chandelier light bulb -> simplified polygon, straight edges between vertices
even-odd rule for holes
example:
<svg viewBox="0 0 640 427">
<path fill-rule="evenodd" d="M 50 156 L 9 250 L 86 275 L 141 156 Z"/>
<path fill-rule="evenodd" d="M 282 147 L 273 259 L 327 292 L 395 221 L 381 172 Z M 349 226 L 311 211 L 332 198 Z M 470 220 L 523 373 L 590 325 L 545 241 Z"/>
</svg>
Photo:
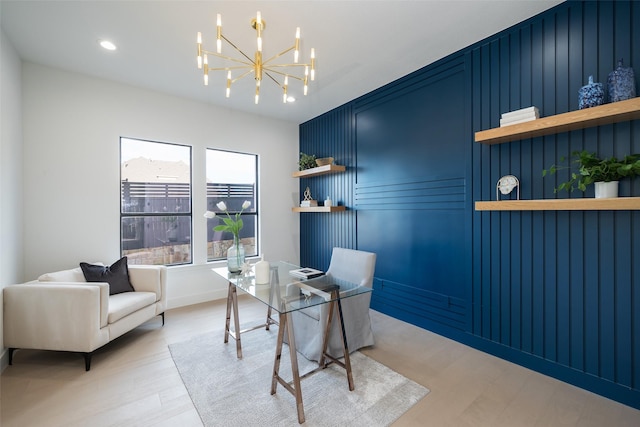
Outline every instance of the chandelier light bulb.
<svg viewBox="0 0 640 427">
<path fill-rule="evenodd" d="M 204 61 L 203 59 L 204 65 L 204 85 L 207 86 L 208 86 L 208 70 L 209 72 L 208 63 L 208 58 L 207 54 L 204 54 Z"/>
<path fill-rule="evenodd" d="M 315 79 L 315 50 L 313 47 L 311 50 L 311 71 L 310 78 L 311 76 L 311 81 L 314 81 Z"/>
<path fill-rule="evenodd" d="M 202 69 L 202 37 L 201 32 L 197 32 L 197 65 L 198 69 Z"/>
<path fill-rule="evenodd" d="M 287 103 L 288 96 L 287 95 L 288 79 L 288 75 L 285 76 L 285 77 L 283 89 L 283 103 Z"/>
<path fill-rule="evenodd" d="M 217 14 L 216 25 L 217 32 L 216 43 L 216 50 L 219 55 L 221 52 L 222 40 L 221 15 L 222 14 Z"/>
<path fill-rule="evenodd" d="M 299 53 L 300 33 L 300 27 L 297 27 L 296 30 L 295 40 L 294 55 L 294 63 L 298 63 L 299 61 Z"/>
<path fill-rule="evenodd" d="M 257 41 L 257 48 L 258 52 L 262 52 L 262 39 L 261 35 L 262 29 L 262 22 L 261 15 L 260 11 L 257 12 L 256 21 Z"/>
</svg>

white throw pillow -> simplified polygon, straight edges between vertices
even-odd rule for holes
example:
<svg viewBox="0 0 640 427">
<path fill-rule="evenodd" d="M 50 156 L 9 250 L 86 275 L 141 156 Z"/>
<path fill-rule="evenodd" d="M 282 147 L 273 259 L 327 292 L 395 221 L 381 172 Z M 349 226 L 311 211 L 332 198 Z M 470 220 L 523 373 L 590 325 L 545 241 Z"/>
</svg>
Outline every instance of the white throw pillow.
<svg viewBox="0 0 640 427">
<path fill-rule="evenodd" d="M 86 282 L 85 277 L 80 267 L 72 269 L 59 271 L 50 273 L 46 273 L 38 277 L 38 281 L 53 282 Z M 99 262 L 92 264 L 99 265 L 105 265 Z"/>
</svg>

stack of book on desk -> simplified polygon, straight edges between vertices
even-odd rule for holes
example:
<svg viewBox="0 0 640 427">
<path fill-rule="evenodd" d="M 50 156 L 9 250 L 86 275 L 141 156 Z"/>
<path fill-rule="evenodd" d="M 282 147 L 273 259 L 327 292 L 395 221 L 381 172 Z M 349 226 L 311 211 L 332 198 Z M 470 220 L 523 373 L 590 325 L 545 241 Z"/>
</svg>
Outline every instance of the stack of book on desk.
<svg viewBox="0 0 640 427">
<path fill-rule="evenodd" d="M 318 204 L 317 200 L 304 200 L 300 202 L 300 207 L 317 207 L 318 205 Z"/>
<path fill-rule="evenodd" d="M 535 120 L 539 118 L 539 111 L 537 107 L 532 106 L 526 108 L 502 114 L 500 121 L 500 126 L 502 127 L 530 121 Z"/>
<path fill-rule="evenodd" d="M 289 271 L 290 275 L 291 275 L 298 278 L 305 279 L 305 280 L 321 276 L 325 273 L 321 271 L 311 268 L 302 268 L 298 269 L 292 270 Z"/>
</svg>

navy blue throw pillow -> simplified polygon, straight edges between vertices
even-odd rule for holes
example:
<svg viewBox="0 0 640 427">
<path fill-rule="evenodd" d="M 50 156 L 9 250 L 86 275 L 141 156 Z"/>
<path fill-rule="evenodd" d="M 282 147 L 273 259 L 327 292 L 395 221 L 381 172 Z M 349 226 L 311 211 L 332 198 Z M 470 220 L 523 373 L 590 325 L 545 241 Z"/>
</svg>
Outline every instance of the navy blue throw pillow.
<svg viewBox="0 0 640 427">
<path fill-rule="evenodd" d="M 83 272 L 85 279 L 89 282 L 107 282 L 109 285 L 109 294 L 112 295 L 125 292 L 130 292 L 135 291 L 130 282 L 127 261 L 127 257 L 126 256 L 109 266 L 93 265 L 81 261 L 80 266 Z"/>
</svg>

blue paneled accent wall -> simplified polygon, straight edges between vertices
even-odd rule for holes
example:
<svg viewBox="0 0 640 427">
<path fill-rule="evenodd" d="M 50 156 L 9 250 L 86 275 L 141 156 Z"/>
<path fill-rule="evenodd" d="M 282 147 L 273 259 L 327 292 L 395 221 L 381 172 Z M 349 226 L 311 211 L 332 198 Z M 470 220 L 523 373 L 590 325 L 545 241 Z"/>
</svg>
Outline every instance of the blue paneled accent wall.
<svg viewBox="0 0 640 427">
<path fill-rule="evenodd" d="M 595 81 L 604 82 L 621 57 L 636 70 L 636 87 L 640 79 L 640 2 L 575 2 L 571 1 L 460 51 L 299 126 L 301 152 L 332 157 L 348 167 L 346 173 L 301 179 L 301 193 L 308 185 L 317 200 L 328 196 L 349 208 L 343 213 L 301 213 L 301 264 L 325 270 L 328 266 L 333 245 L 377 252 L 372 308 L 640 409 L 640 211 L 593 211 L 475 212 L 474 201 L 496 199 L 496 180 L 509 173 L 521 179 L 521 199 L 593 197 L 593 191 L 555 194 L 554 188 L 568 177 L 567 171 L 543 179 L 542 170 L 576 150 L 588 150 L 606 156 L 640 153 L 640 119 L 490 146 L 474 143 L 474 132 L 498 127 L 501 113 L 535 105 L 544 117 L 578 109 L 578 91 L 592 74 Z M 640 179 L 621 181 L 620 196 L 640 196 Z"/>
</svg>

